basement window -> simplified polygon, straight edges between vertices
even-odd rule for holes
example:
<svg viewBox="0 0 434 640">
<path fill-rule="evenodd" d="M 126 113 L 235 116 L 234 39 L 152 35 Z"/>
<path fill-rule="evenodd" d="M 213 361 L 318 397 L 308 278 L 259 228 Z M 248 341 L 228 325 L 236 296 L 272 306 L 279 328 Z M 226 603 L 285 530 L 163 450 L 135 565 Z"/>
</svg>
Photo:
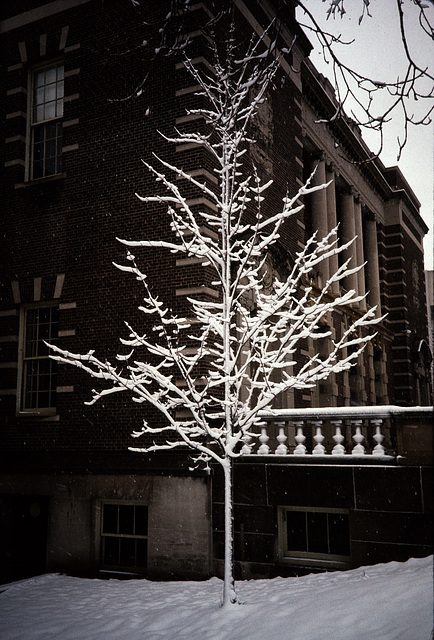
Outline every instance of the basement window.
<svg viewBox="0 0 434 640">
<path fill-rule="evenodd" d="M 328 508 L 294 507 L 280 507 L 279 512 L 279 560 L 285 563 L 300 565 L 309 565 L 321 567 L 341 567 L 348 564 L 350 559 L 349 514 L 347 510 Z"/>
<path fill-rule="evenodd" d="M 147 566 L 148 544 L 148 507 L 142 504 L 134 503 L 119 503 L 106 501 L 101 504 L 101 570 L 115 572 L 132 572 L 145 573 Z"/>
</svg>

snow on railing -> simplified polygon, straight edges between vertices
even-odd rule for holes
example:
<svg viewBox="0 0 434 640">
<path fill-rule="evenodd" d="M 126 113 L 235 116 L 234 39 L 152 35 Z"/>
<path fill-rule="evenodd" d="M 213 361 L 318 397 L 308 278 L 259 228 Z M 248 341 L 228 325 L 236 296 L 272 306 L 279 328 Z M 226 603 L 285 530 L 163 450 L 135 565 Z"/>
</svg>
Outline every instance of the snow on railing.
<svg viewBox="0 0 434 640">
<path fill-rule="evenodd" d="M 249 434 L 243 438 L 242 455 L 259 455 L 331 457 L 336 460 L 343 457 L 361 458 L 367 456 L 377 459 L 394 459 L 398 454 L 396 443 L 397 418 L 406 419 L 416 416 L 429 421 L 433 413 L 433 407 L 401 407 L 390 405 L 386 406 L 342 407 L 276 410 L 261 413 L 260 434 L 256 441 Z"/>
</svg>

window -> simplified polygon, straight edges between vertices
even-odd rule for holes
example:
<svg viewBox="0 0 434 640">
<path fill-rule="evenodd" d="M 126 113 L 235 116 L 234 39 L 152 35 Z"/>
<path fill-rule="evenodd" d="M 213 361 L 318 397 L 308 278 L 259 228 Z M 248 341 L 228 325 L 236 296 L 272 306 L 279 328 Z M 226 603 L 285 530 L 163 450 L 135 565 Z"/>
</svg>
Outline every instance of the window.
<svg viewBox="0 0 434 640">
<path fill-rule="evenodd" d="M 101 509 L 101 569 L 112 571 L 133 571 L 144 572 L 147 567 L 148 535 L 148 507 L 141 504 L 103 502 Z"/>
<path fill-rule="evenodd" d="M 49 350 L 43 341 L 56 342 L 58 334 L 58 306 L 37 306 L 37 307 L 23 308 L 21 318 L 19 378 L 18 408 L 19 412 L 40 413 L 53 413 L 56 405 L 57 369 L 57 362 L 49 358 Z"/>
<path fill-rule="evenodd" d="M 348 511 L 336 509 L 293 507 L 280 509 L 279 535 L 280 539 L 280 560 L 297 564 L 310 564 L 320 566 L 327 566 L 347 564 L 350 558 L 349 517 Z"/>
<path fill-rule="evenodd" d="M 31 113 L 30 121 L 31 125 L 30 136 L 30 179 L 35 179 L 47 177 L 60 173 L 62 169 L 62 127 L 64 84 L 64 68 L 63 63 L 59 62 L 36 69 L 32 72 Z"/>
</svg>

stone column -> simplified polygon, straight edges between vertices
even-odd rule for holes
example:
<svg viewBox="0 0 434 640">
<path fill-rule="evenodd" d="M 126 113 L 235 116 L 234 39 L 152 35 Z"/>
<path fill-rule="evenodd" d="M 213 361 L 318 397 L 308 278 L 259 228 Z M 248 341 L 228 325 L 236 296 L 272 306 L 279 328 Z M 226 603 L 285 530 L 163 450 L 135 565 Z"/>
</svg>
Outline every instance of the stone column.
<svg viewBox="0 0 434 640">
<path fill-rule="evenodd" d="M 355 226 L 354 194 L 352 189 L 349 189 L 340 195 L 341 207 L 341 231 L 342 241 L 344 244 L 355 238 L 356 233 Z M 357 264 L 356 243 L 354 242 L 341 254 L 344 261 L 351 259 L 347 268 L 355 268 Z M 344 282 L 344 286 L 347 291 L 352 290 L 358 291 L 358 284 L 357 273 L 353 273 L 345 278 Z"/>
<path fill-rule="evenodd" d="M 380 318 L 381 314 L 380 280 L 379 271 L 378 251 L 377 238 L 377 227 L 375 217 L 373 216 L 365 220 L 365 243 L 367 259 L 367 263 L 365 267 L 366 277 L 366 287 L 368 291 L 368 302 L 371 307 L 377 306 L 376 316 Z"/>
<path fill-rule="evenodd" d="M 360 199 L 357 199 L 354 204 L 355 218 L 355 230 L 357 237 L 355 244 L 356 244 L 356 251 L 357 265 L 360 266 L 364 263 L 363 237 L 362 214 L 362 209 Z M 365 288 L 365 275 L 364 266 L 357 272 L 357 280 L 358 286 L 357 290 L 359 295 L 364 295 L 366 291 Z M 364 300 L 359 303 L 360 309 L 366 309 L 366 301 Z"/>
<path fill-rule="evenodd" d="M 331 182 L 326 192 L 327 198 L 327 212 L 328 230 L 331 230 L 337 226 L 336 197 L 336 190 L 335 179 L 336 177 L 333 165 L 329 165 L 326 172 L 326 182 Z M 338 269 L 338 255 L 333 255 L 329 260 L 329 274 L 331 275 L 335 274 Z M 339 292 L 339 282 L 334 282 L 331 289 L 333 293 L 338 294 Z M 338 235 L 339 237 L 339 230 Z"/>
<path fill-rule="evenodd" d="M 327 194 L 325 189 L 321 189 L 311 194 L 312 232 L 317 232 L 317 240 L 321 240 L 328 234 L 327 209 Z M 310 185 L 317 186 L 326 183 L 326 178 L 325 161 L 322 159 L 316 159 L 311 161 L 310 168 L 311 172 L 316 168 L 315 174 Z M 324 286 L 330 275 L 328 261 L 326 260 L 319 265 L 321 279 L 320 286 Z"/>
</svg>

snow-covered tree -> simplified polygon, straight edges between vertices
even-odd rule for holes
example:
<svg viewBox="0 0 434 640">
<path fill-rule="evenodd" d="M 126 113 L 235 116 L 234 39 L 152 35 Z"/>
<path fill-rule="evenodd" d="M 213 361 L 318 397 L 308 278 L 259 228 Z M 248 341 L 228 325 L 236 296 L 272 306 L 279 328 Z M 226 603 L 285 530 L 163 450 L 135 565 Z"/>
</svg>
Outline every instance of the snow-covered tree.
<svg viewBox="0 0 434 640">
<path fill-rule="evenodd" d="M 261 411 L 272 408 L 274 399 L 290 390 L 311 388 L 327 376 L 350 368 L 374 333 L 369 328 L 379 321 L 373 308 L 360 315 L 324 355 L 318 354 L 304 363 L 297 360 L 297 349 L 305 339 L 319 340 L 330 335 L 322 323 L 334 309 L 362 302 L 354 290 L 338 295 L 330 293 L 333 285 L 358 269 L 344 261 L 319 293 L 310 286 L 308 277 L 320 262 L 345 251 L 349 244 L 339 246 L 335 228 L 324 239 L 313 235 L 296 257 L 284 278 L 267 272 L 267 257 L 277 247 L 282 226 L 301 209 L 300 198 L 326 186 L 311 186 L 310 181 L 297 192 L 284 198 L 281 208 L 273 211 L 267 201 L 267 191 L 272 183 L 262 184 L 256 173 L 248 170 L 249 128 L 279 67 L 279 58 L 259 40 L 251 42 L 246 55 L 239 57 L 231 40 L 222 58 L 215 51 L 214 73 L 199 71 L 188 58 L 185 65 L 200 87 L 204 106 L 188 113 L 202 116 L 210 126 L 206 133 L 178 133 L 167 142 L 196 145 L 206 150 L 214 160 L 218 186 L 210 185 L 173 164 L 157 157 L 145 166 L 163 188 L 160 195 L 138 196 L 144 205 L 159 203 L 165 206 L 172 234 L 171 240 L 120 240 L 127 248 L 127 264 L 115 266 L 137 279 L 145 292 L 141 310 L 153 326 L 150 334 L 127 323 L 129 336 L 120 340 L 125 348 L 116 365 L 99 359 L 93 352 L 75 354 L 53 346 L 55 360 L 77 366 L 107 385 L 95 391 L 89 405 L 112 393 L 126 391 L 134 401 L 158 410 L 163 418 L 159 425 L 146 422 L 133 435 L 147 439 L 143 446 L 132 450 L 147 452 L 186 447 L 196 453 L 196 462 L 207 466 L 210 462 L 223 466 L 225 487 L 225 552 L 223 605 L 237 602 L 233 572 L 233 529 L 232 476 L 234 460 L 239 456 L 244 442 L 257 437 Z M 133 252 L 153 247 L 199 261 L 213 271 L 218 298 L 205 300 L 203 296 L 191 296 L 185 318 L 175 313 L 153 293 L 152 281 L 143 273 Z M 215 206 L 207 210 L 193 209 L 180 186 L 184 184 L 196 189 Z"/>
</svg>

